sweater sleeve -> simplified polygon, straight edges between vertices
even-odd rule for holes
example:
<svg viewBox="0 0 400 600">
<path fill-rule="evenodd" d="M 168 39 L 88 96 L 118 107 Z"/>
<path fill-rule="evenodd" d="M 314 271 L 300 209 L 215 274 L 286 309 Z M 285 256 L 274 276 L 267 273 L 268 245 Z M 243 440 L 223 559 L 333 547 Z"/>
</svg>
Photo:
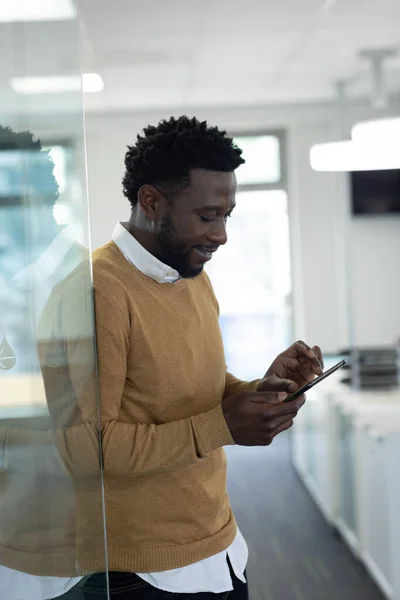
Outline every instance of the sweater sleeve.
<svg viewBox="0 0 400 600">
<path fill-rule="evenodd" d="M 129 322 L 124 322 L 116 308 L 100 293 L 95 292 L 98 392 L 100 407 L 99 412 L 94 401 L 94 377 L 82 376 L 82 367 L 88 348 L 81 348 L 82 339 L 70 339 L 67 345 L 69 372 L 83 422 L 80 426 L 59 430 L 59 443 L 63 447 L 62 454 L 71 470 L 82 464 L 84 453 L 92 458 L 99 421 L 104 471 L 106 475 L 145 475 L 191 465 L 221 447 L 234 444 L 220 404 L 207 412 L 183 419 L 162 424 L 127 423 L 119 421 L 119 414 L 126 381 L 129 344 Z M 92 385 L 87 384 L 92 378 Z"/>
<path fill-rule="evenodd" d="M 226 373 L 225 382 L 224 399 L 232 395 L 245 391 L 256 391 L 258 385 L 260 381 L 259 379 L 249 382 L 240 380 L 235 377 L 227 371 Z"/>
</svg>

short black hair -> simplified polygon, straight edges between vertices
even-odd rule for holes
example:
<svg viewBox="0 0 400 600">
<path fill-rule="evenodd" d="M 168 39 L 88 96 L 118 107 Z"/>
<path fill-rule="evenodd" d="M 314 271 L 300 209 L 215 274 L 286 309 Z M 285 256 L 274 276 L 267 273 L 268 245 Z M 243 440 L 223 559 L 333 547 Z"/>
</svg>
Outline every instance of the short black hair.
<svg viewBox="0 0 400 600">
<path fill-rule="evenodd" d="M 244 162 L 241 149 L 236 146 L 226 132 L 208 125 L 207 121 L 200 121 L 194 117 L 182 116 L 178 118 L 172 117 L 168 120 L 163 120 L 156 126 L 149 126 L 143 130 L 144 135 L 138 135 L 136 145 L 129 146 L 125 158 L 126 171 L 122 182 L 124 195 L 128 198 L 133 209 L 137 204 L 139 188 L 145 184 L 152 184 L 166 187 L 171 190 L 183 189 L 190 185 L 190 171 L 197 168 L 207 170 L 221 172 L 232 172 Z"/>
<path fill-rule="evenodd" d="M 54 163 L 48 151 L 42 149 L 41 141 L 34 136 L 30 131 L 17 132 L 7 126 L 0 126 L 0 203 L 12 203 L 21 199 L 28 185 L 48 206 L 53 206 L 58 197 L 59 187 L 53 172 L 54 168 Z M 4 154 L 15 153 L 17 157 L 16 161 L 6 159 Z"/>
</svg>

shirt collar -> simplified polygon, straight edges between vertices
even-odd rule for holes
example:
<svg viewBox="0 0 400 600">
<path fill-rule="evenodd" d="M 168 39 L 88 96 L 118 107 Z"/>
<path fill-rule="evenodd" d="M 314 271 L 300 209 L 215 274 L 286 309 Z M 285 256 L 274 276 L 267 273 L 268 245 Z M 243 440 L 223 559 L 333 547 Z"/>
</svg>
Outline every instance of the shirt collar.
<svg viewBox="0 0 400 600">
<path fill-rule="evenodd" d="M 128 261 L 144 274 L 150 277 L 159 283 L 174 283 L 180 279 L 179 273 L 174 269 L 163 263 L 149 252 L 133 237 L 121 223 L 117 223 L 112 236 L 113 241 Z"/>
</svg>

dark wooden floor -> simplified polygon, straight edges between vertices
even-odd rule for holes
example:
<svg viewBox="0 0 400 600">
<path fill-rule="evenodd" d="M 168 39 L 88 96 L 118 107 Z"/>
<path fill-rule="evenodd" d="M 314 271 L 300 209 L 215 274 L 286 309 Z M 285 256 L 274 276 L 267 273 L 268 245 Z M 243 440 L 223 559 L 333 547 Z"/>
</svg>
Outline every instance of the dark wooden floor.
<svg viewBox="0 0 400 600">
<path fill-rule="evenodd" d="M 289 452 L 289 435 L 285 434 L 277 438 L 269 448 L 227 447 L 229 466 L 228 487 L 238 523 L 248 543 L 250 552 L 248 571 L 251 600 L 384 600 L 382 596 L 360 563 L 351 554 L 342 540 L 333 533 L 310 498 L 291 466 Z"/>
</svg>

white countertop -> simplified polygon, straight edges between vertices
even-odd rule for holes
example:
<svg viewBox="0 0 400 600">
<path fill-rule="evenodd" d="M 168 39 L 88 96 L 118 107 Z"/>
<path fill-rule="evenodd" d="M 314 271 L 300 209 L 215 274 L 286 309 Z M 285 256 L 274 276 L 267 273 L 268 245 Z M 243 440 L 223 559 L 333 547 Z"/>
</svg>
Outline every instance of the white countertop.
<svg viewBox="0 0 400 600">
<path fill-rule="evenodd" d="M 343 378 L 343 371 L 339 371 L 317 386 L 310 393 L 310 401 L 318 401 L 324 398 L 335 405 L 340 407 L 344 414 L 354 418 L 356 426 L 365 427 L 379 435 L 386 433 L 391 433 L 400 432 L 400 388 L 384 390 L 356 390 L 345 384 L 341 383 L 340 379 Z"/>
</svg>

